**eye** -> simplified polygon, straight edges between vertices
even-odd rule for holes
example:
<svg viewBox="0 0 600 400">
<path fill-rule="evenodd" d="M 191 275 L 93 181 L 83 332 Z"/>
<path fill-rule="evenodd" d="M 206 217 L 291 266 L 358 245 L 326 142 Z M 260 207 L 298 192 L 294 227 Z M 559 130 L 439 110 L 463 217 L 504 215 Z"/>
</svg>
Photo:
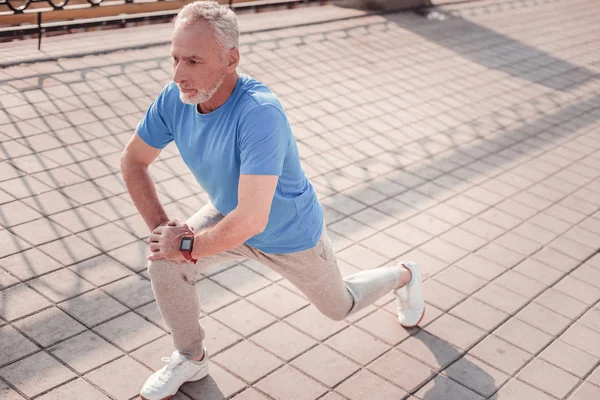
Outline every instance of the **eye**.
<svg viewBox="0 0 600 400">
<path fill-rule="evenodd" d="M 173 62 L 176 63 L 179 61 L 178 57 L 173 56 Z"/>
<path fill-rule="evenodd" d="M 189 63 L 191 65 L 196 65 L 200 63 L 194 60 L 190 60 Z"/>
</svg>

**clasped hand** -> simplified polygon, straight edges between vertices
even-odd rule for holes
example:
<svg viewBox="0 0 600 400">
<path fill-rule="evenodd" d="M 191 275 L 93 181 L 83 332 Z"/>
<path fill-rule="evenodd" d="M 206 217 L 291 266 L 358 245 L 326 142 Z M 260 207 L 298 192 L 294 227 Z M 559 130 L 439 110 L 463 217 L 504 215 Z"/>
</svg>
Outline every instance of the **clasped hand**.
<svg viewBox="0 0 600 400">
<path fill-rule="evenodd" d="M 147 258 L 150 261 L 162 259 L 179 263 L 185 263 L 189 262 L 183 255 L 180 250 L 180 244 L 183 236 L 194 234 L 194 228 L 185 223 L 182 223 L 175 219 L 163 224 L 154 229 L 148 240 L 150 249 L 150 253 Z"/>
</svg>

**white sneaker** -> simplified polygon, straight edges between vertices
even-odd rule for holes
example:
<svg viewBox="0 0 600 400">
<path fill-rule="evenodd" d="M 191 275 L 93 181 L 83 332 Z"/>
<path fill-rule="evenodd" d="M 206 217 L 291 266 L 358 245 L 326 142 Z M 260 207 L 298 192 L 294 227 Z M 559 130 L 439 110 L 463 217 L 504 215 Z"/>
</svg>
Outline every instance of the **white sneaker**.
<svg viewBox="0 0 600 400">
<path fill-rule="evenodd" d="M 170 358 L 166 357 L 161 359 L 168 364 L 161 369 L 150 376 L 145 383 L 140 393 L 141 400 L 165 400 L 170 399 L 177 393 L 180 386 L 187 382 L 200 380 L 208 375 L 208 366 L 209 364 L 207 351 L 204 348 L 204 358 L 200 361 L 194 361 L 184 356 L 177 351 L 173 352 Z"/>
<path fill-rule="evenodd" d="M 422 290 L 422 276 L 419 265 L 413 262 L 400 262 L 399 265 L 403 265 L 411 271 L 412 275 L 410 282 L 401 288 L 394 291 L 398 301 L 398 319 L 401 325 L 406 328 L 411 328 L 417 326 L 423 318 L 425 309 L 425 303 Z"/>
</svg>

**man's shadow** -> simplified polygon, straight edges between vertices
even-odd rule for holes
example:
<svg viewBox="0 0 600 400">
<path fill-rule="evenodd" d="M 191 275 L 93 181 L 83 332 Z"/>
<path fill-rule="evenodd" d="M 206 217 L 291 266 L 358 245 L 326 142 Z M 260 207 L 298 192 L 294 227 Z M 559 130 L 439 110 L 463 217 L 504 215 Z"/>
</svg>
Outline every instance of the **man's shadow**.
<svg viewBox="0 0 600 400">
<path fill-rule="evenodd" d="M 436 377 L 417 392 L 418 397 L 425 400 L 484 400 L 492 395 L 508 376 L 500 372 L 496 378 L 483 369 L 484 363 L 468 355 L 451 344 L 430 334 L 423 330 L 416 334 L 413 338 L 419 341 L 428 348 L 435 357 L 444 372 Z"/>
</svg>

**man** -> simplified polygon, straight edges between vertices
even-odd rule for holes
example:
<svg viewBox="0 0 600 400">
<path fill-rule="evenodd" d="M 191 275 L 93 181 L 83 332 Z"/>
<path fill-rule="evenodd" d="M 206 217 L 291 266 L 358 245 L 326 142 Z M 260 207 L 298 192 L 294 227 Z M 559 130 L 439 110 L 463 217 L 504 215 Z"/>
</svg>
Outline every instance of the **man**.
<svg viewBox="0 0 600 400">
<path fill-rule="evenodd" d="M 212 2 L 195 2 L 184 7 L 176 17 L 171 50 L 174 69 L 173 82 L 167 85 L 151 105 L 123 153 L 121 170 L 130 195 L 151 232 L 149 240 L 149 271 L 155 296 L 162 316 L 171 333 L 175 350 L 166 366 L 149 377 L 141 391 L 141 398 L 148 400 L 166 399 L 174 396 L 183 382 L 200 380 L 208 374 L 208 352 L 203 346 L 204 332 L 198 321 L 199 310 L 194 283 L 206 267 L 236 259 L 254 259 L 271 268 L 295 285 L 325 315 L 335 320 L 341 320 L 393 290 L 399 298 L 399 323 L 406 327 L 416 326 L 423 317 L 424 308 L 419 267 L 412 262 L 364 271 L 342 280 L 324 223 L 323 211 L 311 184 L 303 172 L 295 140 L 281 104 L 265 85 L 248 76 L 236 73 L 240 57 L 238 49 L 238 21 L 233 11 Z M 174 140 L 184 161 L 209 196 L 210 202 L 184 224 L 168 218 L 158 199 L 147 168 L 170 141 Z"/>
</svg>

